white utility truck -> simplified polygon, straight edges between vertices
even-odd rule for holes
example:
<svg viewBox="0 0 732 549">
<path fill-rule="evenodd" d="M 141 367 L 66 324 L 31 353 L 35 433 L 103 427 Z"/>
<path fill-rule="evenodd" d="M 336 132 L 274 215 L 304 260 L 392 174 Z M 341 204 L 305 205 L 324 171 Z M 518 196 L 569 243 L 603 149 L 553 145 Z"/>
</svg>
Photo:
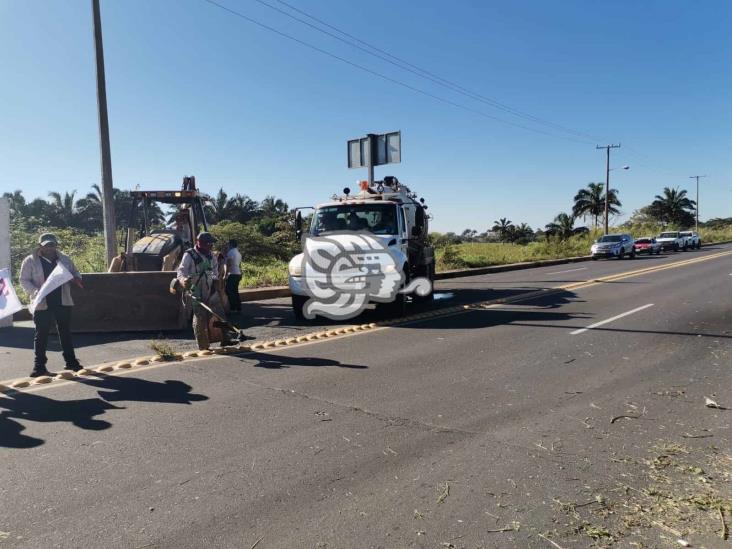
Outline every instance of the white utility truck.
<svg viewBox="0 0 732 549">
<path fill-rule="evenodd" d="M 371 187 L 366 181 L 361 181 L 359 193 L 352 194 L 349 188 L 343 189 L 343 196 L 333 195 L 330 201 L 316 206 L 307 230 L 303 235 L 303 221 L 301 213 L 297 211 L 296 226 L 298 234 L 306 250 L 318 245 L 330 235 L 335 239 L 339 233 L 347 232 L 360 233 L 373 238 L 392 257 L 404 274 L 402 289 L 417 277 L 426 278 L 432 283 L 435 277 L 435 260 L 433 247 L 429 244 L 427 207 L 421 199 L 395 177 L 387 176 L 381 181 L 375 181 Z M 303 272 L 304 254 L 300 253 L 289 262 L 288 279 L 294 313 L 299 320 L 304 318 L 303 309 L 309 298 Z M 398 293 L 388 302 L 370 300 L 395 315 L 404 314 L 406 305 L 405 293 Z M 432 300 L 433 294 L 431 289 L 427 295 L 413 295 L 412 300 Z M 323 284 L 327 283 L 328 273 L 323 274 Z M 373 273 L 376 278 L 380 273 Z"/>
</svg>

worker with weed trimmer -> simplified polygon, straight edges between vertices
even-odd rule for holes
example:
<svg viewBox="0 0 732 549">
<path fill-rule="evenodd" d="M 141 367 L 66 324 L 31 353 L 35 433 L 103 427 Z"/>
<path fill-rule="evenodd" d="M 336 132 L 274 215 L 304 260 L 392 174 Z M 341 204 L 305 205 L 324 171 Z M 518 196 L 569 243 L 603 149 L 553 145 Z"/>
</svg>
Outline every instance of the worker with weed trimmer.
<svg viewBox="0 0 732 549">
<path fill-rule="evenodd" d="M 190 300 L 193 313 L 193 330 L 200 350 L 208 349 L 213 338 L 211 332 L 213 324 L 212 318 L 221 318 L 224 313 L 219 294 L 218 263 L 216 256 L 213 252 L 213 245 L 217 240 L 208 232 L 201 232 L 197 237 L 194 247 L 186 250 L 177 271 L 177 280 L 183 288 L 184 298 Z M 222 335 L 221 340 L 222 347 L 232 343 L 230 331 L 226 326 L 220 326 Z"/>
</svg>

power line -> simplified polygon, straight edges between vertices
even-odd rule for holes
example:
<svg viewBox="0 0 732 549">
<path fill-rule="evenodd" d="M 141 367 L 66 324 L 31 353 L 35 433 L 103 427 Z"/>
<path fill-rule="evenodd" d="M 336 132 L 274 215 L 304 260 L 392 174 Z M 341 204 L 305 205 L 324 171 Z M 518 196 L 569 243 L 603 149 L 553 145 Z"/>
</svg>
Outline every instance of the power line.
<svg viewBox="0 0 732 549">
<path fill-rule="evenodd" d="M 518 117 L 580 137 L 596 141 L 601 140 L 596 137 L 541 118 L 506 105 L 497 100 L 480 94 L 407 61 L 353 35 L 310 14 L 282 0 L 277 1 L 292 10 L 350 39 L 347 40 L 280 9 L 264 0 L 254 0 L 257 2 L 273 10 L 320 32 L 420 77 L 477 101 Z"/>
<path fill-rule="evenodd" d="M 484 112 L 446 98 L 439 96 L 386 75 L 359 64 L 272 27 L 255 19 L 212 0 L 203 0 L 220 9 L 260 27 L 327 56 L 389 82 L 444 103 L 495 121 L 536 133 L 567 140 L 572 142 L 586 144 L 591 142 L 549 132 L 523 125 L 488 114 Z"/>
</svg>

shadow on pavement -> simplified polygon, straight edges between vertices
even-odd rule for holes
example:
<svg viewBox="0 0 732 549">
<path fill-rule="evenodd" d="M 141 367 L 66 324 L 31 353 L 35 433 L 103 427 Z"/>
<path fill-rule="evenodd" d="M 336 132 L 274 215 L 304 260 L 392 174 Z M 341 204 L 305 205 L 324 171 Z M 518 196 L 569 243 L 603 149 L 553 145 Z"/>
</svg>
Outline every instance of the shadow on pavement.
<svg viewBox="0 0 732 549">
<path fill-rule="evenodd" d="M 96 378 L 74 378 L 77 382 L 99 389 L 97 398 L 70 400 L 66 401 L 53 399 L 34 393 L 22 392 L 6 394 L 0 397 L 0 447 L 17 448 L 33 448 L 41 445 L 46 441 L 23 434 L 26 427 L 15 420 L 20 419 L 42 423 L 59 422 L 69 423 L 82 429 L 91 430 L 104 430 L 113 426 L 110 422 L 95 418 L 111 410 L 122 410 L 126 407 L 115 406 L 112 402 L 128 401 L 181 404 L 190 404 L 194 402 L 208 400 L 207 396 L 191 392 L 192 386 L 177 380 L 169 380 L 158 382 L 124 376 L 112 376 L 102 373 L 95 373 Z"/>
<path fill-rule="evenodd" d="M 183 330 L 170 332 L 127 332 L 105 333 L 73 333 L 74 347 L 78 349 L 99 345 L 105 345 L 140 340 L 144 341 L 159 340 L 189 341 L 192 337 L 192 331 Z M 24 325 L 18 325 L 0 330 L 0 347 L 33 350 L 33 344 L 34 328 L 31 322 Z M 61 350 L 57 334 L 51 334 L 48 343 L 49 353 Z"/>
<path fill-rule="evenodd" d="M 0 400 L 0 447 L 23 448 L 30 448 L 44 444 L 43 440 L 23 435 L 24 426 L 13 420 L 18 419 L 44 423 L 59 422 L 66 422 L 85 430 L 105 430 L 112 426 L 110 422 L 94 418 L 110 410 L 125 409 L 116 406 L 99 398 L 79 399 L 66 401 L 56 400 L 33 393 L 20 392 L 4 395 Z"/>
<path fill-rule="evenodd" d="M 367 369 L 368 367 L 364 365 L 345 364 L 335 360 L 327 359 L 316 357 L 305 357 L 301 358 L 270 354 L 271 353 L 252 353 L 242 357 L 242 361 L 257 361 L 254 367 L 273 369 L 281 369 L 293 366 L 302 367 L 335 367 L 355 369 Z"/>
<path fill-rule="evenodd" d="M 118 376 L 110 375 L 100 372 L 95 372 L 96 379 L 91 377 L 75 378 L 77 382 L 100 389 L 98 393 L 101 398 L 108 402 L 131 401 L 182 404 L 190 404 L 194 402 L 208 400 L 207 396 L 191 392 L 192 386 L 177 380 L 167 380 L 163 382 L 159 382 L 125 376 Z"/>
</svg>

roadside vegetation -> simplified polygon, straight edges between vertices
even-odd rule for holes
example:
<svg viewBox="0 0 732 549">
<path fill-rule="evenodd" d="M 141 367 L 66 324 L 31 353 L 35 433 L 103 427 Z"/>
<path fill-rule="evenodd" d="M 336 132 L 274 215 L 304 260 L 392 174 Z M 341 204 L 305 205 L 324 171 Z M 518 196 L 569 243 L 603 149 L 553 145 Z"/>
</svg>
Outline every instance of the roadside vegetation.
<svg viewBox="0 0 732 549">
<path fill-rule="evenodd" d="M 604 212 L 604 183 L 591 183 L 576 193 L 568 212 L 560 212 L 542 229 L 534 229 L 525 223 L 516 223 L 505 217 L 497 219 L 483 232 L 468 228 L 461 233 L 430 233 L 436 252 L 438 271 L 587 255 L 591 244 L 600 235 Z M 294 233 L 292 212 L 283 200 L 270 196 L 258 202 L 245 195 L 229 195 L 221 188 L 207 207 L 207 217 L 212 225 L 210 229 L 222 245 L 231 239 L 237 240 L 244 259 L 241 288 L 249 288 L 287 284 L 287 261 L 301 249 Z M 11 237 L 12 269 L 16 279 L 23 257 L 35 247 L 38 235 L 44 232 L 55 232 L 62 243 L 62 249 L 72 254 L 81 272 L 106 272 L 102 222 L 101 191 L 95 184 L 89 193 L 77 199 L 76 191 L 63 193 L 51 192 L 46 200 L 38 198 L 28 202 L 21 191 L 3 194 L 9 199 L 11 210 Z M 693 228 L 695 202 L 688 198 L 686 190 L 667 187 L 647 206 L 634 211 L 627 222 L 610 229 L 616 232 L 629 232 L 635 237 L 656 235 L 665 230 Z M 699 223 L 702 242 L 732 240 L 732 217 Z M 129 192 L 115 189 L 114 201 L 120 227 L 126 226 L 131 204 Z M 150 208 L 147 215 L 152 224 L 162 227 L 169 221 L 173 212 Z M 610 189 L 609 208 L 611 215 L 620 215 L 622 206 L 616 190 Z M 123 242 L 123 231 L 119 232 L 119 243 Z"/>
</svg>

